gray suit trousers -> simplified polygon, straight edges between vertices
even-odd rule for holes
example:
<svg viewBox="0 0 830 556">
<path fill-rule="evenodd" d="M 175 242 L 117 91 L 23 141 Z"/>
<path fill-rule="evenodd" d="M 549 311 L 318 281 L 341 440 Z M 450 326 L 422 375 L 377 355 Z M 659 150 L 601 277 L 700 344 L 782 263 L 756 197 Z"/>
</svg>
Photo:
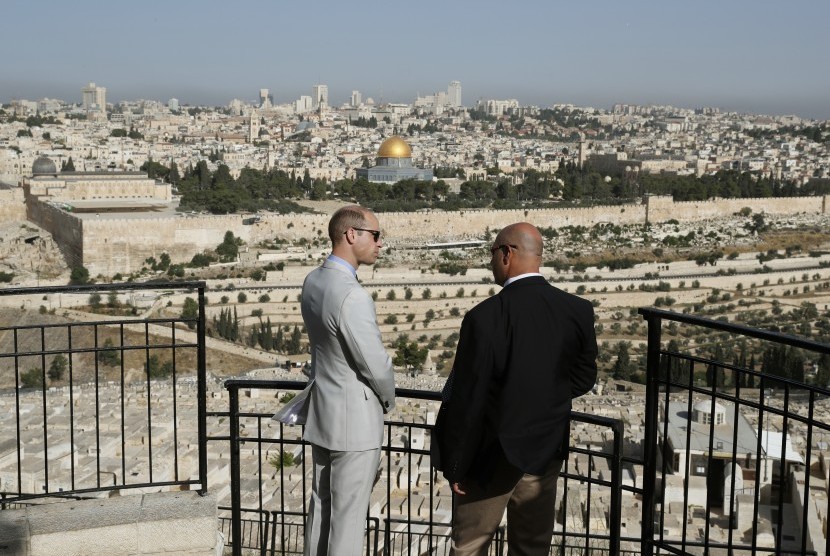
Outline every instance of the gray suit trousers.
<svg viewBox="0 0 830 556">
<path fill-rule="evenodd" d="M 334 451 L 312 444 L 313 470 L 312 494 L 305 531 L 304 556 L 360 556 L 363 552 L 367 512 L 372 489 L 380 461 L 380 448 L 362 451 Z"/>
</svg>

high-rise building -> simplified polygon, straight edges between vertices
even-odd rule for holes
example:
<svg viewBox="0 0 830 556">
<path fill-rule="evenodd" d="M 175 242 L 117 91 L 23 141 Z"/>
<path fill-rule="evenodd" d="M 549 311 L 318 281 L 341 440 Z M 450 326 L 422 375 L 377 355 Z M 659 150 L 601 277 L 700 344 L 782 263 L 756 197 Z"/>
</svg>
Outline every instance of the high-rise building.
<svg viewBox="0 0 830 556">
<path fill-rule="evenodd" d="M 353 107 L 357 107 L 361 105 L 362 101 L 362 96 L 360 92 L 356 90 L 352 90 L 350 104 Z"/>
<path fill-rule="evenodd" d="M 87 86 L 81 89 L 82 95 L 82 107 L 89 112 L 97 112 L 106 113 L 106 88 L 96 86 L 95 82 L 90 82 Z"/>
<path fill-rule="evenodd" d="M 294 107 L 295 113 L 300 114 L 307 112 L 312 110 L 312 97 L 306 95 L 302 95 L 298 100 L 294 101 Z"/>
<path fill-rule="evenodd" d="M 260 101 L 260 107 L 264 109 L 270 108 L 273 104 L 273 97 L 267 88 L 262 88 L 259 93 Z"/>
<path fill-rule="evenodd" d="M 318 84 L 313 86 L 312 90 L 313 108 L 316 109 L 328 106 L 328 86 L 324 84 Z"/>
<path fill-rule="evenodd" d="M 179 100 L 176 98 L 170 98 L 168 102 L 168 108 L 172 111 L 178 111 L 180 107 Z"/>
<path fill-rule="evenodd" d="M 449 85 L 448 90 L 449 104 L 451 107 L 458 108 L 462 106 L 462 92 L 461 85 L 460 81 L 452 81 Z"/>
</svg>

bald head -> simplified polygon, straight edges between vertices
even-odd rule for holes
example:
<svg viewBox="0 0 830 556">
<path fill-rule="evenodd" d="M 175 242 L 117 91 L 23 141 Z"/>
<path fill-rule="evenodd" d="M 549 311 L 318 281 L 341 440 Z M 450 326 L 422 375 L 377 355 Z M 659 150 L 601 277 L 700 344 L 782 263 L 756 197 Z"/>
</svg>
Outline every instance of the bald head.
<svg viewBox="0 0 830 556">
<path fill-rule="evenodd" d="M 540 233 L 533 225 L 524 222 L 509 225 L 500 231 L 493 245 L 494 250 L 493 255 L 492 265 L 495 281 L 501 285 L 509 278 L 523 274 L 534 272 L 538 273 L 541 265 L 543 246 L 543 241 Z"/>
</svg>

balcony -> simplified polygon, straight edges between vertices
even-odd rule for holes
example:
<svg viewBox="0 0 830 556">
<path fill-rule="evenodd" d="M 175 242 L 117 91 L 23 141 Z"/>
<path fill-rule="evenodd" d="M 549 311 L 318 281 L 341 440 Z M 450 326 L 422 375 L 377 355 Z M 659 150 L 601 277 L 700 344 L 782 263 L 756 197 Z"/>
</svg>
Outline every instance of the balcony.
<svg viewBox="0 0 830 556">
<path fill-rule="evenodd" d="M 310 448 L 301 441 L 301 428 L 284 426 L 269 417 L 303 382 L 231 379 L 222 383 L 208 379 L 203 282 L 0 290 L 24 306 L 37 304 L 46 296 L 67 311 L 96 293 L 117 299 L 131 296 L 162 305 L 167 295 L 194 296 L 197 310 L 188 316 L 153 319 L 118 313 L 28 322 L 26 317 L 0 329 L 0 365 L 3 371 L 0 453 L 0 489 L 5 510 L 66 500 L 184 490 L 213 495 L 228 554 L 301 554 L 310 485 Z M 795 354 L 780 361 L 811 361 L 830 356 L 830 346 L 805 339 L 654 309 L 639 310 L 649 327 L 645 387 L 614 406 L 615 393 L 585 396 L 573 414 L 571 454 L 558 485 L 557 522 L 551 554 L 826 554 L 830 431 L 830 392 L 782 373 L 756 370 L 740 353 Z M 447 554 L 453 496 L 445 480 L 429 466 L 429 437 L 440 394 L 400 388 L 398 408 L 387 422 L 381 465 L 367 516 L 366 554 Z M 684 350 L 681 344 L 697 330 L 706 331 L 717 342 L 743 346 L 716 359 L 706 349 Z M 507 531 L 498 530 L 489 553 L 504 554 Z M 64 357 L 65 367 L 55 369 L 57 356 Z M 144 372 L 129 374 L 138 361 Z"/>
</svg>

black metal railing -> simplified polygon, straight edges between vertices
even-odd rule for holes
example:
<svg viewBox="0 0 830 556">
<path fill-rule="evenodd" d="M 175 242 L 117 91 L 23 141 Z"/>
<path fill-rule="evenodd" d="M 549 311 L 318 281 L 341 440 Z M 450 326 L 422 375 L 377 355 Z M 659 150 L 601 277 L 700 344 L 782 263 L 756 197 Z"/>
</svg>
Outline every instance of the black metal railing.
<svg viewBox="0 0 830 556">
<path fill-rule="evenodd" d="M 808 385 L 802 377 L 805 363 L 830 354 L 830 345 L 793 336 L 656 309 L 639 309 L 648 324 L 647 382 L 643 471 L 643 553 L 709 553 L 714 550 L 756 554 L 824 554 L 829 550 L 822 521 L 829 512 L 827 495 L 814 496 L 813 485 L 825 490 L 824 475 L 818 472 L 820 445 L 830 439 L 830 426 L 821 411 L 828 406 L 829 391 L 817 385 Z M 704 340 L 684 350 L 676 339 L 693 336 L 697 329 L 705 332 Z M 753 364 L 756 354 L 765 367 L 756 371 Z M 674 323 L 672 334 L 664 333 L 663 324 Z M 675 342 L 663 342 L 667 336 Z"/>
<path fill-rule="evenodd" d="M 177 283 L 122 284 L 0 289 L 0 297 L 15 301 L 5 305 L 0 330 L 0 488 L 5 503 L 45 497 L 82 496 L 100 492 L 153 487 L 207 489 L 206 418 L 204 282 L 181 282 Z M 195 292 L 197 309 L 189 315 L 154 318 L 141 317 L 137 305 L 173 292 Z M 180 411 L 183 398 L 197 404 L 198 419 L 182 418 Z"/>
<path fill-rule="evenodd" d="M 205 285 L 200 282 L 1 289 L 0 320 L 0 508 L 14 508 L 42 497 L 80 497 L 108 491 L 153 488 L 197 488 L 205 494 L 210 471 L 220 505 L 220 524 L 233 553 L 301 554 L 310 480 L 310 451 L 301 438 L 302 427 L 289 427 L 271 420 L 271 415 L 303 382 L 228 379 L 226 401 L 216 392 L 207 400 L 205 334 Z M 830 357 L 830 345 L 797 337 L 655 309 L 639 309 L 648 324 L 643 438 L 627 430 L 631 456 L 623 453 L 623 421 L 574 412 L 573 426 L 604 431 L 589 445 L 574 445 L 558 486 L 560 503 L 551 554 L 686 554 L 690 553 L 817 554 L 830 552 L 824 531 L 830 510 L 826 493 L 826 452 L 830 443 L 830 391 L 802 376 L 808 364 Z M 430 413 L 437 412 L 439 393 L 399 389 L 400 406 L 387 424 L 380 471 L 367 519 L 367 554 L 447 554 L 452 515 L 452 494 L 446 482 L 431 469 L 429 457 Z M 144 318 L 127 296 L 196 295 L 195 312 Z M 498 531 L 489 554 L 503 554 L 507 532 Z M 637 523 L 630 523 L 632 509 L 639 513 Z M 764 364 L 756 370 L 751 355 Z"/>
<path fill-rule="evenodd" d="M 224 383 L 229 395 L 229 412 L 210 412 L 211 419 L 228 419 L 228 435 L 210 436 L 209 441 L 230 442 L 230 511 L 227 543 L 237 555 L 245 548 L 259 549 L 263 554 L 294 554 L 302 551 L 303 526 L 307 512 L 307 497 L 310 486 L 310 450 L 301 438 L 302 429 L 272 421 L 271 416 L 288 394 L 303 387 L 303 382 L 231 379 Z M 447 554 L 449 549 L 452 497 L 450 487 L 431 468 L 429 452 L 429 413 L 437 410 L 440 393 L 398 388 L 399 414 L 405 418 L 387 421 L 379 477 L 370 505 L 369 518 L 382 521 L 378 529 L 367 528 L 367 554 Z M 615 555 L 619 553 L 622 480 L 622 421 L 574 412 L 574 424 L 610 430 L 613 439 L 602 447 L 572 447 L 572 456 L 563 472 L 559 485 L 563 507 L 573 509 L 561 518 L 552 549 L 564 554 L 579 551 Z M 490 554 L 502 554 L 504 549 L 504 530 L 499 530 L 491 546 Z M 258 535 L 250 535 L 250 516 L 256 514 L 270 516 L 262 519 Z M 251 547 L 252 539 L 268 539 L 265 545 Z M 265 412 L 261 407 L 263 396 L 272 407 Z M 579 468 L 576 464 L 577 457 L 585 462 Z M 601 477 L 597 468 L 607 469 Z M 602 459 L 605 465 L 594 465 Z"/>
</svg>

